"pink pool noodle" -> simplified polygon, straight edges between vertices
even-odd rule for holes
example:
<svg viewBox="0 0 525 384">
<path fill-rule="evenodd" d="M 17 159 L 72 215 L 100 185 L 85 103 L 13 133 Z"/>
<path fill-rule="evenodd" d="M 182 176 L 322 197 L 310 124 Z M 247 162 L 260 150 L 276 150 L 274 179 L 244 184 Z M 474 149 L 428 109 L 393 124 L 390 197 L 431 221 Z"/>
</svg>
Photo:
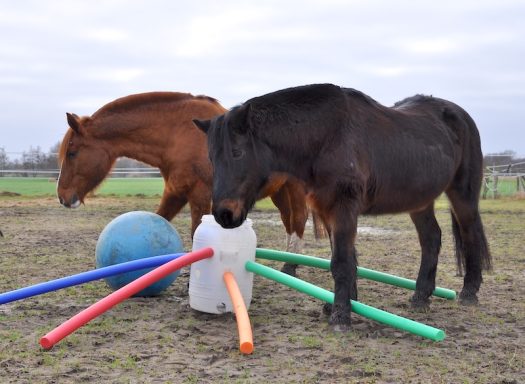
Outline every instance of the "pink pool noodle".
<svg viewBox="0 0 525 384">
<path fill-rule="evenodd" d="M 41 338 L 40 343 L 44 349 L 50 349 L 58 342 L 88 322 L 110 309 L 117 304 L 179 269 L 200 260 L 213 256 L 213 249 L 208 247 L 192 252 L 188 253 L 161 266 L 140 277 L 87 308 L 71 318 Z"/>
</svg>

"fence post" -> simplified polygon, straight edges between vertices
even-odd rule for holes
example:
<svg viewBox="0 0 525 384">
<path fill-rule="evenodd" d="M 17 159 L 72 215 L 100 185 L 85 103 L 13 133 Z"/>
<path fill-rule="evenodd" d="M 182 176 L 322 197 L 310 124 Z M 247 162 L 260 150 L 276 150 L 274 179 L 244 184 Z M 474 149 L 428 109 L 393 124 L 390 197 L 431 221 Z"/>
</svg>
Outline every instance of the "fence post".
<svg viewBox="0 0 525 384">
<path fill-rule="evenodd" d="M 493 177 L 493 198 L 495 199 L 499 198 L 498 187 L 498 185 L 499 177 L 495 175 Z"/>
<path fill-rule="evenodd" d="M 483 199 L 486 199 L 487 194 L 488 190 L 489 177 L 484 177 L 483 189 L 482 196 Z"/>
</svg>

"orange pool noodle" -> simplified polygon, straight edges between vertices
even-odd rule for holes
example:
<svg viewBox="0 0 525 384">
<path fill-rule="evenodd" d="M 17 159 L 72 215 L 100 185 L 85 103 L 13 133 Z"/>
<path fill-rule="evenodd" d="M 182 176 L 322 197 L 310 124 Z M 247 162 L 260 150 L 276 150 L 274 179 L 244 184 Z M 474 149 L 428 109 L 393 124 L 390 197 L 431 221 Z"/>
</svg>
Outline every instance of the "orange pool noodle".
<svg viewBox="0 0 525 384">
<path fill-rule="evenodd" d="M 179 269 L 194 262 L 213 256 L 213 248 L 204 248 L 193 252 L 190 252 L 176 259 L 170 261 L 142 276 L 107 296 L 74 316 L 41 338 L 40 343 L 44 349 L 50 349 L 58 342 L 88 322 L 110 309 L 117 304 Z"/>
<path fill-rule="evenodd" d="M 240 343 L 240 351 L 244 354 L 251 354 L 253 351 L 253 338 L 251 325 L 246 306 L 243 299 L 241 292 L 232 272 L 225 272 L 223 276 L 224 281 L 233 305 L 234 310 L 236 317 Z"/>
</svg>

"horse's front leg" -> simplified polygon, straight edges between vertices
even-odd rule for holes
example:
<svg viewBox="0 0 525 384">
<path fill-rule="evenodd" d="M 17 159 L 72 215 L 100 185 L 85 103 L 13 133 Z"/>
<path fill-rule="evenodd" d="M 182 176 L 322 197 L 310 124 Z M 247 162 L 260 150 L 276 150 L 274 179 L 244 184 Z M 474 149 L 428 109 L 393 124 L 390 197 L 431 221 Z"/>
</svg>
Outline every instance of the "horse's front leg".
<svg viewBox="0 0 525 384">
<path fill-rule="evenodd" d="M 165 188 L 160 204 L 156 212 L 159 215 L 165 218 L 166 220 L 171 221 L 180 210 L 186 205 L 188 201 L 186 195 L 177 194 L 173 192 L 167 188 Z"/>
<path fill-rule="evenodd" d="M 357 210 L 353 209 L 342 209 L 340 207 L 334 213 L 331 223 L 331 234 L 332 250 L 331 271 L 334 281 L 334 293 L 335 295 L 330 318 L 330 323 L 335 331 L 348 331 L 351 324 L 351 316 L 350 318 L 351 306 L 350 299 L 357 300 L 357 262 L 354 244 L 357 230 Z"/>
<path fill-rule="evenodd" d="M 416 289 L 414 294 L 411 299 L 412 308 L 426 310 L 430 304 L 430 298 L 435 288 L 435 283 L 438 261 L 438 257 L 441 246 L 441 230 L 435 217 L 434 210 L 434 205 L 432 202 L 425 210 L 418 212 L 413 212 L 409 215 L 416 227 L 422 251 L 420 268 L 416 284 Z"/>
</svg>

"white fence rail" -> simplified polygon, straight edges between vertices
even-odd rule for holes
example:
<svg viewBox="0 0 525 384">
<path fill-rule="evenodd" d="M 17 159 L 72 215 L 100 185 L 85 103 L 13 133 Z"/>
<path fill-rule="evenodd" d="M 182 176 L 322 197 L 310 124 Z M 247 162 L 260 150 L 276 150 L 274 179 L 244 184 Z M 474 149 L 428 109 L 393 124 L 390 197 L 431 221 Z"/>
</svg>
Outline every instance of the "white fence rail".
<svg viewBox="0 0 525 384">
<path fill-rule="evenodd" d="M 41 176 L 45 177 L 50 176 L 54 176 L 58 177 L 60 170 L 58 169 L 43 170 L 41 169 L 0 169 L 0 176 L 18 175 L 37 176 Z M 111 170 L 110 175 L 120 177 L 124 175 L 152 175 L 160 177 L 160 170 L 153 168 L 115 168 Z"/>
<path fill-rule="evenodd" d="M 497 198 L 504 194 L 509 195 L 508 190 L 506 194 L 501 189 L 500 185 L 502 185 L 501 181 L 510 180 L 514 180 L 515 184 L 515 188 L 511 195 L 515 193 L 519 194 L 521 193 L 525 193 L 525 162 L 516 162 L 518 163 L 513 163 L 498 165 L 486 166 L 486 172 L 484 176 L 484 181 L 482 193 L 482 198 L 487 198 L 487 196 L 491 196 L 493 198 Z"/>
</svg>

